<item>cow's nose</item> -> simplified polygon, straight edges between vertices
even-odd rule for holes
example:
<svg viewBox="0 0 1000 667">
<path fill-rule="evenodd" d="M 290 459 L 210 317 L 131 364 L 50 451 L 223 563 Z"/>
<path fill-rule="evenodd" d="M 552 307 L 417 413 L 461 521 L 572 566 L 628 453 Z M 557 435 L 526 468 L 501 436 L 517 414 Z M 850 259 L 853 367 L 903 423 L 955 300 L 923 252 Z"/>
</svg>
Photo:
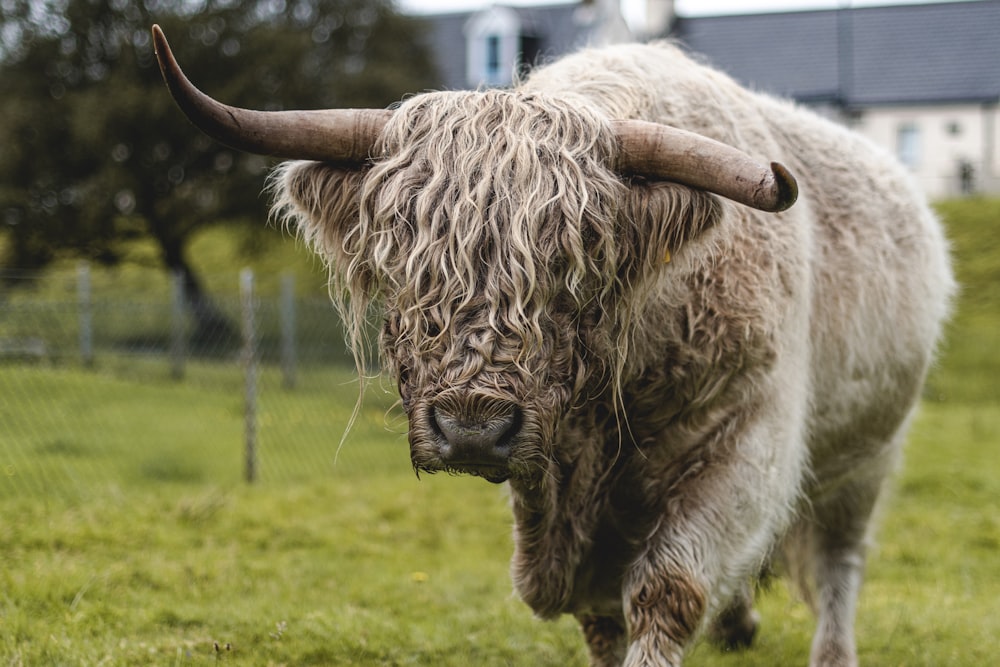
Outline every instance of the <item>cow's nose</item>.
<svg viewBox="0 0 1000 667">
<path fill-rule="evenodd" d="M 468 415 L 456 416 L 440 406 L 433 408 L 433 420 L 442 438 L 439 449 L 440 457 L 450 465 L 458 468 L 469 467 L 493 467 L 506 466 L 511 451 L 512 437 L 519 427 L 518 411 L 515 405 L 508 404 L 498 407 L 493 405 L 490 410 L 479 415 Z"/>
</svg>

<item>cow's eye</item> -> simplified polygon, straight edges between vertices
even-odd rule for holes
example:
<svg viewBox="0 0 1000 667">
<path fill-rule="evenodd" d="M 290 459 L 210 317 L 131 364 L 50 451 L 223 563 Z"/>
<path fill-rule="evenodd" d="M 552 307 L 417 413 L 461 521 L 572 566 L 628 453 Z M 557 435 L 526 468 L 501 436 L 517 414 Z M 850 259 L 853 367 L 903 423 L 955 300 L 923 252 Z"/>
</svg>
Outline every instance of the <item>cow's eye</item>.
<svg viewBox="0 0 1000 667">
<path fill-rule="evenodd" d="M 410 400 L 409 380 L 410 374 L 408 367 L 402 366 L 399 369 L 397 382 L 398 386 L 398 390 L 405 409 L 408 409 Z"/>
<path fill-rule="evenodd" d="M 387 317 L 383 324 L 383 333 L 390 339 L 394 339 L 398 336 L 399 328 L 399 322 L 397 317 Z"/>
</svg>

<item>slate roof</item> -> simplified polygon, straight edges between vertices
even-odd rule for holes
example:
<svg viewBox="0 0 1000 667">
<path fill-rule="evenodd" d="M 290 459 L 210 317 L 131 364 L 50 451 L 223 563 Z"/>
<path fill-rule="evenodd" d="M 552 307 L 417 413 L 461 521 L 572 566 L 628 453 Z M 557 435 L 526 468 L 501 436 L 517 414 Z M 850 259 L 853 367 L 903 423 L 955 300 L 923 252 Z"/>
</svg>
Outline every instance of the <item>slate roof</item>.
<svg viewBox="0 0 1000 667">
<path fill-rule="evenodd" d="M 442 89 L 464 89 L 468 87 L 466 80 L 466 40 L 463 28 L 474 12 L 460 12 L 421 16 L 426 22 L 426 42 L 434 55 L 440 76 Z M 539 38 L 539 51 L 538 62 L 550 61 L 575 49 L 578 35 L 573 16 L 577 8 L 574 4 L 527 6 L 509 6 L 521 19 L 523 31 Z"/>
<path fill-rule="evenodd" d="M 729 16 L 678 18 L 670 36 L 746 85 L 808 103 L 827 102 L 851 107 L 904 104 L 1000 102 L 1000 0 L 975 1 Z"/>
</svg>

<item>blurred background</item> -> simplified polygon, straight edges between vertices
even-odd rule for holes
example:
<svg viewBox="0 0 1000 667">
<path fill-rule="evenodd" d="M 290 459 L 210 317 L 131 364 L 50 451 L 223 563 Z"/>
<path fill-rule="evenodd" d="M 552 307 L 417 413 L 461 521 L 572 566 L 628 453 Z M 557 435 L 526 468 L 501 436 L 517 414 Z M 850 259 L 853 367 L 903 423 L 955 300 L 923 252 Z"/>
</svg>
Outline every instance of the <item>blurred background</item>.
<svg viewBox="0 0 1000 667">
<path fill-rule="evenodd" d="M 421 90 L 506 86 L 531 68 L 587 45 L 669 37 L 751 88 L 791 98 L 869 137 L 907 165 L 947 225 L 963 290 L 939 363 L 930 379 L 899 492 L 914 521 L 887 525 L 885 591 L 873 593 L 872 619 L 895 618 L 866 649 L 870 664 L 988 664 L 968 635 L 997 636 L 980 569 L 1000 556 L 1000 455 L 1000 352 L 1000 2 L 689 1 L 651 0 L 493 3 L 455 0 L 0 0 L 0 639 L 0 661 L 9 664 L 168 664 L 211 659 L 273 664 L 550 664 L 583 661 L 573 626 L 539 626 L 510 598 L 505 569 L 510 550 L 504 501 L 493 489 L 452 479 L 415 484 L 409 468 L 404 422 L 392 386 L 374 376 L 364 394 L 327 293 L 325 270 L 290 233 L 268 222 L 267 175 L 274 162 L 230 150 L 199 134 L 177 110 L 160 80 L 148 28 L 159 22 L 194 84 L 227 103 L 260 109 L 383 107 Z M 442 637 L 424 616 L 412 618 L 412 587 L 434 579 L 432 569 L 479 573 L 479 582 L 452 581 L 421 602 L 447 615 L 463 605 L 452 594 L 506 603 L 470 622 L 480 629 Z M 781 658 L 804 663 L 808 647 L 808 615 L 788 597 L 779 602 L 792 652 Z M 381 563 L 375 589 L 315 586 L 349 544 L 341 576 Z M 914 577 L 936 577 L 935 564 L 951 574 L 939 583 L 951 596 L 926 618 L 927 599 L 905 601 Z M 250 582 L 237 599 L 229 588 L 233 571 L 248 580 L 281 582 L 282 594 Z M 953 629 L 938 653 L 920 653 L 944 622 Z M 410 558 L 369 551 L 385 541 L 408 544 Z M 244 553 L 250 523 L 262 532 L 257 554 Z M 281 525 L 314 541 L 268 538 Z M 936 539 L 943 553 L 916 547 Z M 349 601 L 332 612 L 329 600 Z"/>
</svg>

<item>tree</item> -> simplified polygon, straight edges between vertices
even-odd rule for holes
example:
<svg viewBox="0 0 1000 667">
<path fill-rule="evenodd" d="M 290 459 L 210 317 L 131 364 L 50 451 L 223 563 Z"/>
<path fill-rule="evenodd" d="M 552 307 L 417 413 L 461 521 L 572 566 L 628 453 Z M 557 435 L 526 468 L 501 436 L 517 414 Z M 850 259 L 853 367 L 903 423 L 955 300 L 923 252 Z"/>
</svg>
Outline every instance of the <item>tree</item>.
<svg viewBox="0 0 1000 667">
<path fill-rule="evenodd" d="M 5 94 L 0 100 L 0 224 L 7 229 L 8 243 L 0 267 L 38 270 L 60 255 L 72 254 L 111 265 L 119 260 L 123 242 L 146 234 L 156 240 L 165 266 L 182 274 L 198 330 L 217 327 L 216 313 L 186 257 L 186 244 L 197 229 L 208 224 L 251 220 L 258 225 L 266 216 L 266 203 L 260 194 L 269 160 L 237 153 L 199 134 L 174 106 L 162 83 L 151 44 L 150 25 L 161 23 L 183 65 L 197 85 L 230 104 L 263 109 L 293 108 L 384 107 L 407 92 L 426 87 L 433 81 L 430 57 L 419 41 L 418 20 L 396 15 L 389 0 L 204 0 L 1 0 L 0 9 L 0 76 Z"/>
</svg>

